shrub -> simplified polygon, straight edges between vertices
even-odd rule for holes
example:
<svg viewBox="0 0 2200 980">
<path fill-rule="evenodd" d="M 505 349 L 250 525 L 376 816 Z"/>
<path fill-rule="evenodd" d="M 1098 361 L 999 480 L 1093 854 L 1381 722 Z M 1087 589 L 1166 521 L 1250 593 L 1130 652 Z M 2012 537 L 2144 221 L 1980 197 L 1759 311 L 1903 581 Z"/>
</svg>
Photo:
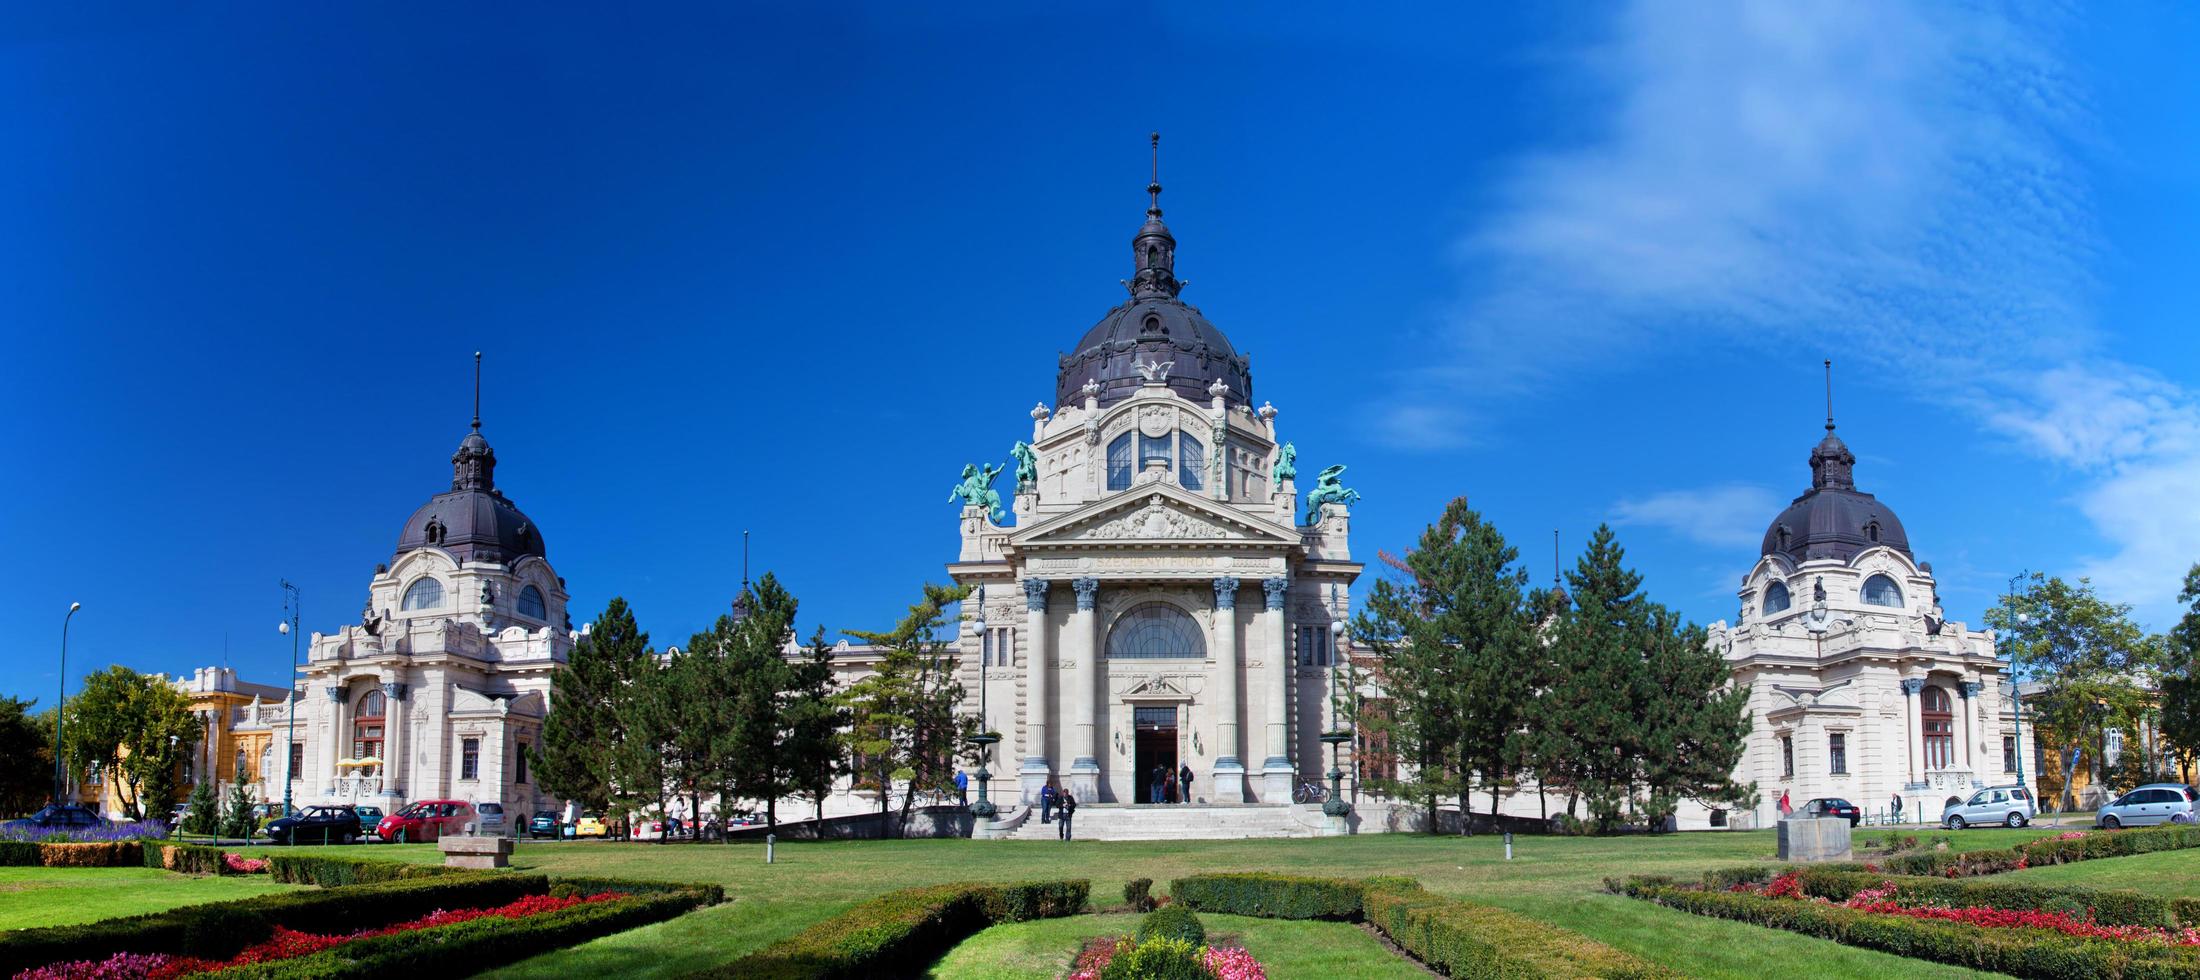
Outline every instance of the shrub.
<svg viewBox="0 0 2200 980">
<path fill-rule="evenodd" d="M 1437 896 L 1416 886 L 1411 888 L 1393 887 L 1369 888 L 1365 894 L 1366 919 L 1394 942 L 1433 969 L 1453 977 L 1492 978 L 1571 977 L 1633 978 L 1662 978 L 1676 975 L 1628 953 L 1502 909 Z"/>
<path fill-rule="evenodd" d="M 910 888 L 879 896 L 739 960 L 697 975 L 762 980 L 781 978 L 851 978 L 910 973 L 913 964 L 929 963 L 956 943 L 994 922 L 1067 915 L 1083 909 L 1089 894 L 1089 881 L 1077 880 L 999 886 L 965 883 Z"/>
<path fill-rule="evenodd" d="M 246 782 L 241 778 L 234 782 L 224 805 L 219 831 L 222 836 L 249 840 L 257 829 L 251 813 L 255 802 Z"/>
<path fill-rule="evenodd" d="M 596 876 L 557 876 L 552 879 L 549 894 L 558 897 L 584 897 L 617 891 L 628 895 L 649 895 L 678 892 L 697 891 L 702 893 L 705 905 L 713 905 L 724 901 L 724 889 L 721 885 L 651 880 L 627 879 Z"/>
<path fill-rule="evenodd" d="M 137 866 L 143 865 L 143 849 L 141 843 L 131 841 L 96 843 L 38 843 L 42 866 L 54 868 L 99 868 Z"/>
<path fill-rule="evenodd" d="M 187 801 L 189 807 L 182 821 L 183 832 L 206 836 L 214 836 L 220 827 L 219 803 L 214 788 L 214 780 L 202 778 L 195 786 Z"/>
<path fill-rule="evenodd" d="M 1213 975 L 1205 965 L 1202 947 L 1196 942 L 1157 936 L 1143 939 L 1119 948 L 1099 973 L 1100 980 L 1212 980 Z"/>
<path fill-rule="evenodd" d="M 1207 874 L 1172 880 L 1169 890 L 1174 900 L 1196 910 L 1270 918 L 1348 920 L 1360 918 L 1363 883 L 1346 879 L 1291 876 L 1265 873 Z"/>
<path fill-rule="evenodd" d="M 1186 906 L 1173 904 L 1146 915 L 1135 932 L 1134 939 L 1141 943 L 1154 938 L 1182 940 L 1196 946 L 1205 943 L 1206 932 L 1198 917 Z"/>
<path fill-rule="evenodd" d="M 196 875 L 221 874 L 228 873 L 223 850 L 217 847 L 183 844 L 146 844 L 143 849 L 144 864 L 148 867 Z"/>
<path fill-rule="evenodd" d="M 2081 836 L 2044 838 L 2019 846 L 2031 865 L 2056 864 L 2100 858 L 2129 856 L 2160 851 L 2200 847 L 2200 825 L 2182 824 L 2167 824 L 2145 829 L 2087 833 Z"/>
<path fill-rule="evenodd" d="M 1156 906 L 1151 894 L 1152 878 L 1136 878 L 1126 883 L 1123 892 L 1124 901 L 1136 912 L 1151 912 Z"/>
<path fill-rule="evenodd" d="M 392 861 L 366 860 L 343 857 L 278 854 L 270 857 L 270 873 L 276 882 L 317 885 L 325 888 L 375 883 L 448 874 L 461 870 L 439 865 L 426 865 Z"/>
<path fill-rule="evenodd" d="M 178 954 L 222 960 L 268 937 L 275 925 L 305 931 L 326 928 L 332 921 L 353 929 L 374 928 L 417 916 L 422 909 L 498 905 L 548 891 L 548 880 L 539 874 L 456 874 L 452 875 L 348 888 L 284 892 L 235 901 L 188 906 L 158 913 L 88 923 L 0 933 L 0 977 L 56 962 L 104 959 L 118 952 Z"/>
</svg>

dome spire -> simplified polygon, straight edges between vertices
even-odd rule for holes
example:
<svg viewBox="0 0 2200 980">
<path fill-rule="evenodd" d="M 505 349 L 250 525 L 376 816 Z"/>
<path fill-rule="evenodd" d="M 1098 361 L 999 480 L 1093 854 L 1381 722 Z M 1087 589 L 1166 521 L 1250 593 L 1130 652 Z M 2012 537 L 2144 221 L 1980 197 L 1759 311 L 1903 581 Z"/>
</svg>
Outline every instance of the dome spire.
<svg viewBox="0 0 2200 980">
<path fill-rule="evenodd" d="M 485 437 L 481 433 L 480 407 L 481 351 L 475 353 L 474 414 L 469 432 L 452 458 L 454 473 L 452 487 L 453 491 L 472 490 L 494 492 L 493 475 L 495 456 Z"/>
<path fill-rule="evenodd" d="M 1825 375 L 1825 392 L 1827 413 L 1826 418 L 1825 428 L 1828 433 L 1833 432 L 1835 428 L 1831 387 L 1831 362 L 1829 358 L 1823 362 Z"/>
<path fill-rule="evenodd" d="M 1854 489 L 1853 473 L 1854 455 L 1834 432 L 1835 426 L 1832 408 L 1830 358 L 1824 361 L 1827 414 L 1825 425 L 1826 434 L 1809 456 L 1813 477 L 1812 488 Z"/>
<path fill-rule="evenodd" d="M 481 429 L 480 406 L 481 382 L 481 366 L 482 352 L 477 350 L 474 354 L 474 388 L 473 417 L 471 425 L 472 430 L 478 433 Z"/>
<path fill-rule="evenodd" d="M 1152 173 L 1148 189 L 1150 200 L 1146 220 L 1134 238 L 1135 275 L 1126 285 L 1132 296 L 1138 299 L 1159 298 L 1176 299 L 1183 285 L 1173 274 L 1173 254 L 1176 241 L 1163 221 L 1159 198 L 1162 187 L 1158 178 L 1158 150 L 1159 134 L 1156 130 L 1150 136 L 1152 151 Z"/>
</svg>

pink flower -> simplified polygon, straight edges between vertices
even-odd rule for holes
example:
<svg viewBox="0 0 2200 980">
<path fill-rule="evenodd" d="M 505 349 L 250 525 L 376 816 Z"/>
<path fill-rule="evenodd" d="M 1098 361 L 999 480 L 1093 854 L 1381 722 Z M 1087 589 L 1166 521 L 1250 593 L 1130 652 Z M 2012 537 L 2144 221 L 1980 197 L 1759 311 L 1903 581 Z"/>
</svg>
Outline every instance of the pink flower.
<svg viewBox="0 0 2200 980">
<path fill-rule="evenodd" d="M 1202 963 L 1219 980 L 1266 980 L 1265 971 L 1249 953 L 1241 948 L 1217 948 L 1209 947 L 1204 952 Z"/>
</svg>

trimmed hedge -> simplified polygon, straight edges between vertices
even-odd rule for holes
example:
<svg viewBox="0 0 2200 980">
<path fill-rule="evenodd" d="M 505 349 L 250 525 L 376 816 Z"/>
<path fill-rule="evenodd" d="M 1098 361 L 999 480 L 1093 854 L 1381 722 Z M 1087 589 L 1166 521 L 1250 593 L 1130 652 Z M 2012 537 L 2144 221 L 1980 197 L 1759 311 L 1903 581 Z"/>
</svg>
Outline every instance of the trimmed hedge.
<svg viewBox="0 0 2200 980">
<path fill-rule="evenodd" d="M 674 893 L 701 892 L 705 905 L 715 905 L 724 901 L 724 889 L 722 885 L 655 880 L 630 879 L 596 876 L 569 876 L 559 875 L 551 878 L 550 894 L 556 897 L 582 897 L 614 891 L 636 896 Z"/>
<path fill-rule="evenodd" d="M 691 975 L 762 980 L 917 976 L 952 945 L 994 923 L 1066 916 L 1085 909 L 1089 896 L 1090 881 L 1076 880 L 1001 885 L 962 883 L 904 889 L 872 899 L 737 961 Z"/>
<path fill-rule="evenodd" d="M 200 845 L 147 843 L 142 850 L 145 867 L 198 875 L 219 875 L 231 873 L 224 860 L 223 848 Z"/>
<path fill-rule="evenodd" d="M 2167 824 L 2150 828 L 2087 833 L 2084 837 L 2070 840 L 2044 838 L 2019 846 L 2031 866 L 2068 863 L 2082 860 L 2128 856 L 2160 851 L 2200 847 L 2200 825 L 2184 824 Z"/>
<path fill-rule="evenodd" d="M 2024 977 L 2049 978 L 2200 978 L 2200 948 L 2079 938 L 2039 929 L 1992 929 L 1961 923 L 1868 913 L 1824 903 L 1676 887 L 1667 880 L 1638 876 L 1618 885 L 1622 893 L 1695 914 L 1753 923 L 1898 955 Z"/>
<path fill-rule="evenodd" d="M 1194 912 L 1182 904 L 1172 904 L 1145 915 L 1135 931 L 1134 938 L 1140 944 L 1155 937 L 1186 941 L 1196 946 L 1204 943 L 1206 939 L 1206 930 Z"/>
<path fill-rule="evenodd" d="M 1503 909 L 1440 897 L 1414 884 L 1409 887 L 1386 882 L 1365 891 L 1365 919 L 1429 967 L 1454 978 L 1663 978 L 1679 976 L 1635 955 Z"/>
<path fill-rule="evenodd" d="M 309 956 L 223 970 L 219 976 L 247 980 L 332 980 L 336 978 L 464 976 L 605 936 L 676 917 L 710 901 L 710 892 L 702 887 L 652 893 L 574 907 L 519 919 L 488 917 L 451 925 L 358 940 Z"/>
<path fill-rule="evenodd" d="M 500 905 L 549 890 L 548 880 L 542 875 L 470 874 L 338 889 L 284 892 L 235 901 L 186 906 L 168 911 L 83 924 L 0 932 L 0 977 L 61 961 L 104 959 L 118 952 L 178 954 L 224 960 L 248 946 L 266 939 L 277 925 L 304 931 L 325 930 L 334 922 L 351 929 L 373 928 L 414 918 L 433 908 Z"/>
<path fill-rule="evenodd" d="M 1125 884 L 1123 892 L 1124 901 L 1132 910 L 1140 912 L 1150 912 L 1156 907 L 1156 902 L 1151 894 L 1152 878 L 1135 878 Z"/>
<path fill-rule="evenodd" d="M 277 854 L 269 856 L 269 872 L 278 883 L 317 885 L 326 888 L 412 879 L 456 873 L 462 870 L 445 866 L 341 857 Z"/>
<path fill-rule="evenodd" d="M 60 843 L 0 841 L 0 866 L 38 866 L 58 868 L 94 868 L 138 866 L 144 862 L 143 845 L 138 840 L 125 841 L 77 843 Z"/>
<path fill-rule="evenodd" d="M 1364 883 L 1349 879 L 1292 876 L 1267 873 L 1206 874 L 1171 880 L 1171 899 L 1199 911 L 1284 919 L 1354 920 L 1360 918 Z"/>
</svg>

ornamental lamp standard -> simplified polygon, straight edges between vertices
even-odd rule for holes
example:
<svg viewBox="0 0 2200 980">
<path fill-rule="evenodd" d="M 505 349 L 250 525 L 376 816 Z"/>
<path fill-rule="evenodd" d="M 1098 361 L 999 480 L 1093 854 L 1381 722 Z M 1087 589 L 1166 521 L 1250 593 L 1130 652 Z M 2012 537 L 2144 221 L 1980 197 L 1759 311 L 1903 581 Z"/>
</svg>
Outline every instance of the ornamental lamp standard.
<svg viewBox="0 0 2200 980">
<path fill-rule="evenodd" d="M 971 741 L 979 750 L 979 767 L 976 774 L 979 785 L 978 800 L 970 807 L 974 818 L 990 820 L 997 816 L 998 808 L 990 802 L 988 788 L 990 777 L 989 763 L 991 747 L 1001 740 L 1001 736 L 987 728 L 986 627 L 984 616 L 984 588 L 981 584 L 978 595 L 978 607 L 969 625 L 970 634 L 978 638 L 981 651 L 981 665 L 978 681 L 981 699 L 980 716 L 980 732 L 972 737 Z"/>
<path fill-rule="evenodd" d="M 287 580 L 281 580 L 281 587 L 286 593 L 285 607 L 291 618 L 278 624 L 278 633 L 291 636 L 293 643 L 293 668 L 291 689 L 286 707 L 288 717 L 285 750 L 283 801 L 283 816 L 289 816 L 292 810 L 293 783 L 295 778 L 293 767 L 298 754 L 295 750 L 295 721 L 300 699 L 297 693 L 297 683 L 299 648 L 299 589 Z M 331 739 L 337 737 L 332 730 Z"/>
<path fill-rule="evenodd" d="M 2021 683 L 2018 673 L 2019 644 L 2012 641 L 2008 648 L 2009 668 L 2013 700 L 2017 786 L 2028 787 L 2025 776 L 2022 741 L 2023 725 L 2022 717 L 2023 703 Z M 2016 630 L 2032 621 L 2029 615 L 2016 609 L 2015 595 L 2017 583 L 2029 577 L 2030 572 L 2024 571 L 2011 578 L 2004 599 L 2010 613 L 2008 625 L 2013 640 Z M 2032 803 L 2037 811 L 2039 802 L 2035 796 Z"/>
<path fill-rule="evenodd" d="M 1331 748 L 1331 767 L 1327 774 L 1329 781 L 1328 797 L 1322 808 L 1325 815 L 1336 818 L 1349 816 L 1353 808 L 1343 797 L 1341 787 L 1342 771 L 1339 756 L 1341 745 L 1353 739 L 1352 729 L 1337 715 L 1338 652 L 1347 627 L 1341 618 L 1330 623 L 1332 642 L 1330 672 L 1331 726 L 1319 738 Z M 1332 586 L 1333 597 L 1336 589 Z"/>
<path fill-rule="evenodd" d="M 69 624 L 74 614 L 82 605 L 77 602 L 72 602 L 65 617 L 61 645 L 61 660 L 59 678 L 59 691 L 56 710 L 56 730 L 53 747 L 54 759 L 54 790 L 52 803 L 57 806 L 61 805 L 65 787 L 63 775 L 63 729 L 66 683 L 66 648 Z"/>
</svg>

